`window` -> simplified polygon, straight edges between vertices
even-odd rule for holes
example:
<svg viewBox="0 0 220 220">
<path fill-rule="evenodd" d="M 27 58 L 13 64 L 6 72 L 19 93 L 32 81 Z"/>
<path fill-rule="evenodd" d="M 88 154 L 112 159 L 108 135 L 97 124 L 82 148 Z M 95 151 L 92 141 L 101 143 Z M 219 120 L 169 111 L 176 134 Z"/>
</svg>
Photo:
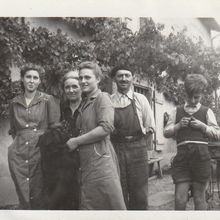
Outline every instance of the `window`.
<svg viewBox="0 0 220 220">
<path fill-rule="evenodd" d="M 140 93 L 146 96 L 152 108 L 152 89 L 150 87 L 146 87 L 138 85 L 134 85 L 134 91 L 138 93 Z"/>
</svg>

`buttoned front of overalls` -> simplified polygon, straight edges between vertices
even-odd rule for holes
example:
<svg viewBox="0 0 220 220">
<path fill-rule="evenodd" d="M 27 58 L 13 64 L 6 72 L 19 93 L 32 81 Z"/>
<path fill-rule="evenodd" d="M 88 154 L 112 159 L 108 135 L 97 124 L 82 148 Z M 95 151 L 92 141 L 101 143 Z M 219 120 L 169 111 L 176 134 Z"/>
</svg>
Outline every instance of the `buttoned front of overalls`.
<svg viewBox="0 0 220 220">
<path fill-rule="evenodd" d="M 43 188 L 41 167 L 40 160 L 40 149 L 36 147 L 37 142 L 40 135 L 48 128 L 49 124 L 53 124 L 53 122 L 49 120 L 48 102 L 51 97 L 43 93 L 37 92 L 34 98 L 29 106 L 26 105 L 23 94 L 17 97 L 12 101 L 10 109 L 11 125 L 11 129 L 15 136 L 13 143 L 9 146 L 8 153 L 8 158 L 9 166 L 12 177 L 15 184 L 17 193 L 20 201 L 21 208 L 26 209 L 34 209 L 35 205 L 31 206 L 32 202 L 33 204 L 40 203 L 37 206 L 44 202 L 36 200 L 41 196 Z M 54 121 L 54 123 L 60 119 L 55 115 L 51 115 Z"/>
</svg>

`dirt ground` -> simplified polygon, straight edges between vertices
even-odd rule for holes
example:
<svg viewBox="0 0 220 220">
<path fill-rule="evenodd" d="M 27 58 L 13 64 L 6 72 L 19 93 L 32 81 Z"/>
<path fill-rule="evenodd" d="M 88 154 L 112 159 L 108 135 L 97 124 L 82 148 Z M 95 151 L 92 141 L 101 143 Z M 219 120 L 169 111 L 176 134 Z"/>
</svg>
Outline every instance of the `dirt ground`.
<svg viewBox="0 0 220 220">
<path fill-rule="evenodd" d="M 158 194 L 162 194 L 166 192 L 172 193 L 173 199 L 168 200 L 168 202 L 166 202 L 162 205 L 155 207 L 149 206 L 150 211 L 151 210 L 174 210 L 174 184 L 173 184 L 171 176 L 169 172 L 168 172 L 163 175 L 163 178 L 155 178 L 151 180 L 149 180 L 149 200 L 151 196 L 151 195 Z M 212 185 L 212 189 L 211 191 L 209 187 L 209 194 L 208 204 L 209 210 L 220 210 L 220 195 L 218 195 L 218 190 L 217 183 L 215 179 L 213 179 Z M 192 196 L 188 201 L 186 210 L 194 210 L 193 200 Z M 151 201 L 149 201 L 150 205 Z"/>
<path fill-rule="evenodd" d="M 174 210 L 174 185 L 169 171 L 164 173 L 163 178 L 154 177 L 149 180 L 149 199 L 150 201 L 151 196 L 158 195 L 158 200 L 160 200 L 165 199 L 159 196 L 168 193 L 169 197 L 169 199 L 164 201 L 164 204 L 156 206 L 153 206 L 149 205 L 149 210 Z M 210 197 L 208 202 L 209 210 L 220 210 L 220 199 L 218 193 L 218 189 L 216 180 L 213 180 L 212 189 L 213 193 Z M 11 210 L 18 209 L 18 205 L 16 204 L 9 204 L 9 205 L 2 207 L 0 207 L 0 209 L 4 209 Z M 187 202 L 187 210 L 194 210 L 193 201 L 192 197 L 191 199 L 190 197 L 188 204 Z M 148 203 L 151 204 L 151 201 Z"/>
</svg>

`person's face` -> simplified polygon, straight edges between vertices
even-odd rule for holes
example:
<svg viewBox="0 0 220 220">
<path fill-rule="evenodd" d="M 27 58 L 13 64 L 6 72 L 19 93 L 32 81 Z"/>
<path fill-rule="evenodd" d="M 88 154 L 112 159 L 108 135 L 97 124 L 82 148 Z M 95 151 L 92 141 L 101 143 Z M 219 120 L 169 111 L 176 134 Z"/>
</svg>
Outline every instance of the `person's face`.
<svg viewBox="0 0 220 220">
<path fill-rule="evenodd" d="M 98 85 L 100 81 L 100 79 L 96 77 L 96 76 L 93 71 L 94 70 L 88 69 L 84 68 L 86 69 L 81 69 L 79 72 L 79 83 L 81 87 L 82 92 L 86 94 L 89 94 L 96 90 L 98 87 Z"/>
<path fill-rule="evenodd" d="M 81 91 L 79 83 L 77 79 L 70 78 L 68 79 L 64 82 L 64 92 L 68 100 L 73 102 L 76 101 L 80 100 L 81 96 Z"/>
<path fill-rule="evenodd" d="M 116 82 L 118 90 L 121 92 L 125 92 L 129 91 L 129 90 L 131 86 L 133 81 L 133 77 L 131 72 L 127 70 L 118 70 L 115 75 L 114 80 Z"/>
<path fill-rule="evenodd" d="M 38 87 L 41 82 L 39 74 L 36 70 L 30 70 L 25 73 L 25 74 L 21 79 L 21 80 L 23 83 L 25 90 L 25 91 L 32 92 L 36 91 Z"/>
<path fill-rule="evenodd" d="M 191 106 L 193 106 L 191 107 L 195 106 L 201 101 L 202 97 L 202 93 L 198 92 L 200 93 L 196 93 L 190 94 L 192 95 L 187 94 L 187 103 Z"/>
</svg>

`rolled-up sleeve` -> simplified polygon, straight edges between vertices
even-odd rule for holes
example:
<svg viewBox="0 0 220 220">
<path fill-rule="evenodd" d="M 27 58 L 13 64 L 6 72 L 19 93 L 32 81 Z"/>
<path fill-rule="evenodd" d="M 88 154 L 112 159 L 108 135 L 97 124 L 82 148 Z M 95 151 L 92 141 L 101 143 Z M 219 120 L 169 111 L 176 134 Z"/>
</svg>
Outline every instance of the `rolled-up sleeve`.
<svg viewBox="0 0 220 220">
<path fill-rule="evenodd" d="M 209 108 L 207 112 L 206 120 L 207 120 L 206 134 L 210 140 L 216 141 L 220 140 L 220 129 L 217 123 L 216 118 L 212 110 Z"/>
<path fill-rule="evenodd" d="M 102 93 L 97 97 L 96 104 L 96 109 L 97 121 L 97 125 L 103 127 L 104 130 L 108 133 L 112 133 L 114 129 L 114 108 L 109 95 L 106 93 Z"/>
<path fill-rule="evenodd" d="M 138 93 L 135 93 L 135 98 L 137 111 L 138 116 L 143 133 L 147 133 L 150 131 L 156 132 L 155 131 L 155 122 L 153 112 L 147 98 L 143 95 Z"/>
<path fill-rule="evenodd" d="M 149 130 L 153 130 L 151 131 L 155 132 L 155 122 L 153 112 L 149 103 L 146 97 L 141 98 L 143 99 L 142 104 L 144 109 L 143 114 L 143 119 L 146 119 L 142 121 L 144 122 L 143 123 L 146 129 L 146 132 L 149 132 Z"/>
</svg>

